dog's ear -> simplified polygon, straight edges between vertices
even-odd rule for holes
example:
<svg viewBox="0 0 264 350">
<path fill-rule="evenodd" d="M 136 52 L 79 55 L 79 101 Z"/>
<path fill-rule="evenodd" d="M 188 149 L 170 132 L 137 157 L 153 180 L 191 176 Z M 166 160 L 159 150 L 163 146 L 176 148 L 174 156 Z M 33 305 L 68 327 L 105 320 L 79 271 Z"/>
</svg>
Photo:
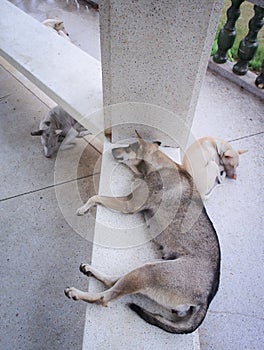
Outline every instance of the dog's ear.
<svg viewBox="0 0 264 350">
<path fill-rule="evenodd" d="M 43 134 L 43 130 L 39 130 L 31 132 L 31 135 L 34 136 L 41 136 Z"/>
<path fill-rule="evenodd" d="M 248 152 L 248 150 L 237 150 L 238 154 L 241 155 Z"/>
<path fill-rule="evenodd" d="M 227 150 L 224 154 L 225 157 L 230 157 L 228 158 L 234 157 L 234 152 L 231 150 Z M 236 152 L 240 155 L 245 153 L 249 151 L 245 150 L 237 150 Z"/>
<path fill-rule="evenodd" d="M 59 30 L 63 24 L 63 21 L 62 21 L 55 23 L 54 27 L 55 27 L 56 30 Z"/>
<path fill-rule="evenodd" d="M 143 140 L 141 136 L 140 135 L 136 129 L 135 132 L 139 140 Z"/>
<path fill-rule="evenodd" d="M 223 145 L 224 144 L 220 141 L 216 141 L 216 144 L 215 142 L 217 152 L 221 159 L 225 154 L 225 151 Z"/>
<path fill-rule="evenodd" d="M 145 141 L 144 140 L 137 131 L 138 130 L 135 130 L 136 136 L 137 134 L 139 144 L 145 144 Z"/>
<path fill-rule="evenodd" d="M 231 150 L 226 150 L 228 151 L 224 152 L 223 156 L 224 154 L 224 157 L 229 158 L 233 158 L 234 156 L 234 152 Z"/>
</svg>

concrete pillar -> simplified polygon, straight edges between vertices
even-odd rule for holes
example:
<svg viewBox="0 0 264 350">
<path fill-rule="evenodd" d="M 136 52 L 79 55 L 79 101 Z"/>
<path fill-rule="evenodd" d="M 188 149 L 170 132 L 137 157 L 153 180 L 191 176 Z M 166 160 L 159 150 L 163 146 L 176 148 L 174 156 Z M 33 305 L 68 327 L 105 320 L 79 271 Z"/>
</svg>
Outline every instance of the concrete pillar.
<svg viewBox="0 0 264 350">
<path fill-rule="evenodd" d="M 120 113 L 109 111 L 105 114 L 105 122 L 107 127 L 117 124 L 129 122 L 142 123 L 155 128 L 161 130 L 182 145 L 186 143 L 193 118 L 198 97 L 208 62 L 223 0 L 134 0 L 130 1 L 114 0 L 100 0 L 100 18 L 104 105 L 108 106 L 114 104 L 132 102 L 142 103 L 141 112 L 138 104 L 136 109 L 128 103 L 121 109 Z M 112 129 L 112 142 L 132 136 L 132 128 L 124 126 Z M 170 143 L 167 138 L 154 131 L 149 132 L 146 128 L 139 128 L 142 134 Z M 161 107 L 171 112 L 164 119 L 161 108 L 157 109 L 156 116 L 151 107 L 143 104 L 148 104 Z"/>
</svg>

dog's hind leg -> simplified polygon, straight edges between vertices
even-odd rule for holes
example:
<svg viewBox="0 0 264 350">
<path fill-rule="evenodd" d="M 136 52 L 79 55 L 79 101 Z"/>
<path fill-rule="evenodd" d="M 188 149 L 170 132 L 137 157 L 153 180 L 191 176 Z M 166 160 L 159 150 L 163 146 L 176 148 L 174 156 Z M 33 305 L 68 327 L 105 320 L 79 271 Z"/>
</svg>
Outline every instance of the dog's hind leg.
<svg viewBox="0 0 264 350">
<path fill-rule="evenodd" d="M 77 300 L 82 300 L 89 303 L 95 303 L 101 305 L 108 306 L 103 303 L 104 292 L 100 293 L 84 292 L 73 287 L 67 287 L 64 291 L 65 295 L 70 299 Z"/>
<path fill-rule="evenodd" d="M 111 277 L 104 274 L 99 271 L 92 266 L 88 264 L 81 264 L 80 267 L 80 271 L 84 274 L 88 276 L 91 276 L 95 278 L 106 286 L 110 288 L 111 287 L 116 283 L 119 278 L 120 277 Z"/>
<path fill-rule="evenodd" d="M 134 294 L 144 292 L 144 290 L 148 290 L 148 288 L 153 282 L 148 272 L 148 266 L 144 265 L 131 271 L 117 280 L 115 284 L 110 288 L 105 291 L 97 293 L 89 292 L 84 292 L 77 289 L 73 287 L 64 289 L 65 295 L 69 298 L 75 300 L 82 300 L 89 303 L 96 303 L 105 306 L 111 301 L 125 295 Z"/>
</svg>

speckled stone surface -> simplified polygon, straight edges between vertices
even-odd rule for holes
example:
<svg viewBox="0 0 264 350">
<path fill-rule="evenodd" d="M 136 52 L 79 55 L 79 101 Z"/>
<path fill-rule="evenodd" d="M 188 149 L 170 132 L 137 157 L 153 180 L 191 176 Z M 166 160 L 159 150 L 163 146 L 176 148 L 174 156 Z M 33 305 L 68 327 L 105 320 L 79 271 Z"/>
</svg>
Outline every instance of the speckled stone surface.
<svg viewBox="0 0 264 350">
<path fill-rule="evenodd" d="M 176 115 L 187 127 L 179 132 L 179 124 L 175 115 L 165 121 L 170 127 L 170 136 L 180 142 L 184 144 L 194 116 L 194 112 L 210 54 L 211 49 L 222 4 L 222 0 L 198 1 L 171 0 L 167 1 L 132 1 L 126 2 L 118 0 L 102 0 L 100 4 L 100 19 L 103 80 L 104 105 L 109 105 L 124 102 L 136 102 L 147 103 L 163 107 Z M 157 124 L 153 121 L 155 115 L 142 115 L 141 120 L 143 124 L 162 129 L 162 117 L 157 110 Z M 126 137 L 128 133 L 126 127 L 118 127 L 113 134 L 113 142 Z M 123 123 L 123 119 L 107 116 L 107 125 Z M 129 122 L 134 121 L 132 109 L 132 114 L 127 113 L 125 119 Z"/>
</svg>

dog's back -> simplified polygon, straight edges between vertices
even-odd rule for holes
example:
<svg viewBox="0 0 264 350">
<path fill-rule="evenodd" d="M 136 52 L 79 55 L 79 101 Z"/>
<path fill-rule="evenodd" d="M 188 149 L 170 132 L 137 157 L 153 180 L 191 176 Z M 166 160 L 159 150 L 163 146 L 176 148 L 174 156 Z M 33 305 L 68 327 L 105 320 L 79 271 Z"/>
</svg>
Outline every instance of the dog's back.
<svg viewBox="0 0 264 350">
<path fill-rule="evenodd" d="M 211 257 L 219 259 L 219 247 L 216 233 L 212 223 L 208 216 L 198 191 L 195 186 L 192 177 L 179 165 L 174 168 L 165 168 L 161 170 L 149 173 L 144 179 L 147 183 L 150 195 L 148 199 L 149 206 L 148 213 L 150 225 L 150 231 L 154 233 L 156 242 L 163 246 L 163 250 L 171 251 L 171 254 L 178 256 L 188 254 L 195 255 L 200 254 L 208 259 Z M 199 246 L 203 248 L 199 252 Z"/>
<path fill-rule="evenodd" d="M 207 214 L 202 201 L 190 175 L 180 166 L 176 165 L 175 168 L 164 168 L 146 175 L 144 179 L 147 183 L 150 195 L 148 199 L 148 208 L 146 214 L 148 218 L 150 229 L 153 239 L 158 245 L 161 250 L 163 259 L 176 261 L 167 272 L 171 276 L 171 280 L 176 279 L 175 291 L 177 290 L 179 281 L 182 294 L 189 305 L 193 305 L 180 321 L 184 321 L 181 325 L 176 323 L 168 324 L 165 318 L 157 320 L 152 314 L 140 307 L 134 304 L 130 307 L 147 321 L 173 333 L 188 333 L 196 329 L 203 321 L 210 303 L 218 289 L 220 274 L 220 249 L 217 235 L 212 223 Z"/>
<path fill-rule="evenodd" d="M 45 120 L 49 120 L 51 122 L 51 126 L 55 129 L 61 129 L 63 132 L 64 137 L 72 127 L 76 124 L 76 121 L 72 116 L 59 106 L 56 106 L 50 110 Z"/>
</svg>

